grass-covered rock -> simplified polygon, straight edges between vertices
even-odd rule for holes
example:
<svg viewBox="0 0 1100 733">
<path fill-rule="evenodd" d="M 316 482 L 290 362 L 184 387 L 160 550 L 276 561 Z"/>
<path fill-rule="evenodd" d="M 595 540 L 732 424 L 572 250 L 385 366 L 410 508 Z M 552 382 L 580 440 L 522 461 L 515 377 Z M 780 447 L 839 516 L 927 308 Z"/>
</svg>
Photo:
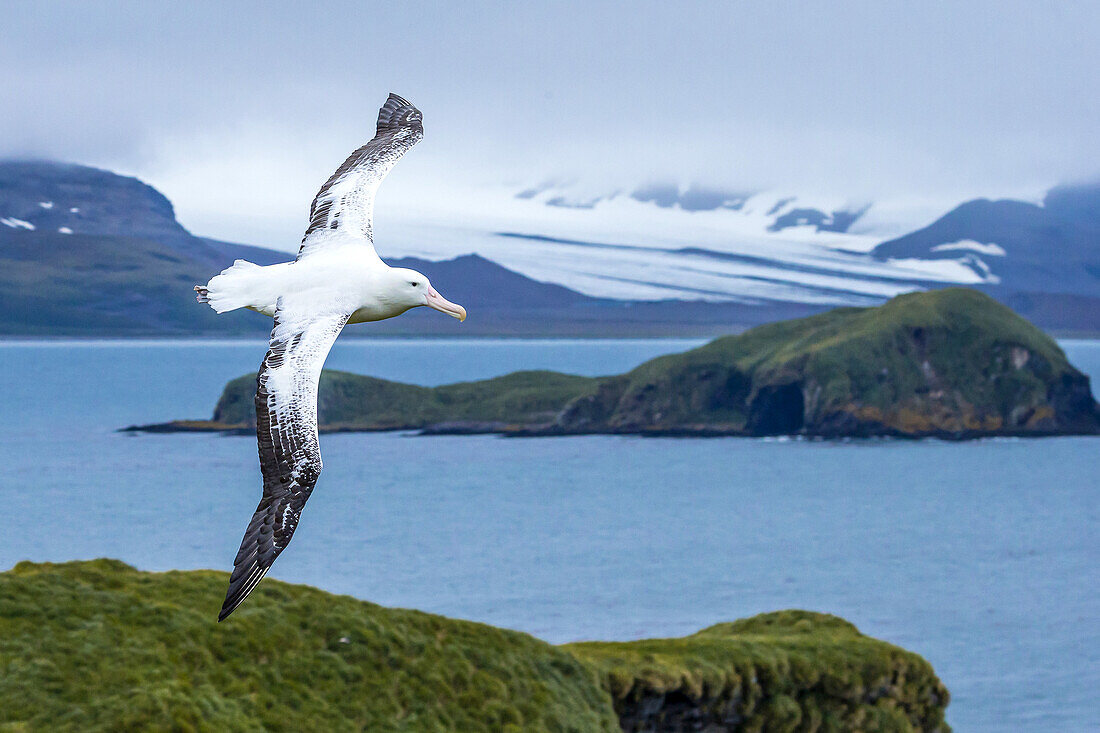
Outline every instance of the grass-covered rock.
<svg viewBox="0 0 1100 733">
<path fill-rule="evenodd" d="M 326 369 L 321 376 L 318 399 L 318 420 L 327 430 L 356 429 L 382 430 L 386 429 L 419 428 L 444 422 L 522 426 L 552 421 L 565 404 L 578 396 L 593 392 L 599 383 L 597 379 L 546 371 L 517 372 L 493 379 L 428 388 Z M 216 423 L 232 425 L 255 425 L 254 396 L 257 382 L 254 375 L 245 375 L 228 384 L 217 404 L 213 419 Z"/>
<path fill-rule="evenodd" d="M 589 378 L 546 372 L 521 372 L 481 381 L 427 388 L 338 372 L 324 372 L 319 389 L 319 418 L 322 430 L 422 429 L 428 432 L 496 432 L 527 435 L 594 433 L 856 436 L 944 436 L 1088 434 L 1100 432 L 1100 410 L 1091 393 L 1088 378 L 1069 363 L 1057 343 L 1011 310 L 977 291 L 956 288 L 903 295 L 875 308 L 841 308 L 816 316 L 764 325 L 735 336 L 722 337 L 696 349 L 651 360 L 624 375 Z M 211 421 L 175 422 L 160 429 L 245 429 L 254 424 L 255 377 L 248 375 L 228 383 Z"/>
<path fill-rule="evenodd" d="M 22 563 L 0 575 L 0 731 L 618 731 L 761 731 L 947 731 L 943 715 L 949 697 L 928 663 L 915 654 L 864 636 L 842 619 L 799 611 L 788 611 L 717 625 L 686 638 L 617 643 L 589 642 L 555 647 L 525 634 L 409 610 L 391 609 L 310 588 L 268 580 L 225 624 L 214 622 L 228 577 L 215 571 L 145 573 L 112 559 L 58 564 Z"/>
<path fill-rule="evenodd" d="M 586 642 L 563 647 L 600 670 L 602 685 L 609 691 L 624 731 L 656 731 L 722 730 L 784 732 L 807 731 L 947 731 L 943 713 L 949 696 L 925 659 L 861 634 L 853 625 L 837 617 L 801 611 L 784 611 L 713 626 L 687 637 L 626 642 Z"/>
</svg>

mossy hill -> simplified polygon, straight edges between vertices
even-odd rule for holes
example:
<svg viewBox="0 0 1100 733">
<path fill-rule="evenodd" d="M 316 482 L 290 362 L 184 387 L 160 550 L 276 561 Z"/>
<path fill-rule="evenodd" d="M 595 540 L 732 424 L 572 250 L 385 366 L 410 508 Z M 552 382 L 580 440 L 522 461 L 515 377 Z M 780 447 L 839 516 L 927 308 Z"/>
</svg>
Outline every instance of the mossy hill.
<svg viewBox="0 0 1100 733">
<path fill-rule="evenodd" d="M 0 731 L 115 731 L 138 730 L 219 731 L 687 731 L 948 731 L 943 717 L 949 695 L 928 663 L 918 655 L 863 635 L 841 618 L 801 611 L 785 611 L 714 626 L 686 638 L 611 643 L 589 642 L 555 647 L 525 634 L 409 610 L 389 609 L 308 587 L 267 580 L 227 623 L 214 622 L 228 576 L 212 571 L 146 573 L 110 559 L 59 564 L 22 563 L 0 575 Z"/>
<path fill-rule="evenodd" d="M 739 335 L 719 338 L 700 348 L 651 360 L 620 376 L 590 378 L 547 372 L 520 372 L 488 380 L 427 388 L 339 372 L 325 371 L 320 386 L 319 417 L 322 430 L 420 429 L 430 433 L 485 432 L 528 434 L 624 433 L 689 435 L 934 436 L 962 438 L 995 435 L 1095 434 L 1100 431 L 1100 409 L 1091 393 L 1088 377 L 1073 367 L 1053 339 L 990 297 L 969 289 L 947 289 L 899 296 L 876 308 L 840 308 L 823 314 L 758 327 Z M 244 429 L 254 424 L 253 396 L 256 378 L 248 374 L 227 384 L 210 421 L 176 422 L 153 429 Z"/>
</svg>

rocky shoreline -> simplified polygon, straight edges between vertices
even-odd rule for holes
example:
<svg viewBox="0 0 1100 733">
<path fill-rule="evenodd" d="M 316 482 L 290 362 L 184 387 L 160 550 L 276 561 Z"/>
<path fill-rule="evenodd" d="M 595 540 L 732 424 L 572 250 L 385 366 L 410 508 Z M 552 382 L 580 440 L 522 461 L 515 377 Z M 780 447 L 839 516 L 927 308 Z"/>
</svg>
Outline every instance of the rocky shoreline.
<svg viewBox="0 0 1100 733">
<path fill-rule="evenodd" d="M 694 429 L 689 427 L 640 429 L 600 430 L 565 430 L 552 424 L 541 426 L 514 426 L 505 424 L 476 422 L 435 424 L 387 427 L 355 426 L 320 426 L 321 434 L 403 432 L 422 437 L 492 435 L 509 438 L 542 438 L 610 435 L 658 438 L 781 438 L 812 441 L 861 440 L 918 440 L 929 439 L 956 442 L 996 438 L 1032 438 L 1100 435 L 1100 431 L 1085 432 L 1078 430 L 1063 431 L 1014 429 L 993 431 L 970 430 L 951 431 L 903 432 L 884 428 L 856 433 L 839 432 L 753 435 L 739 430 L 707 426 Z M 216 433 L 227 436 L 254 436 L 256 427 L 241 424 L 228 425 L 212 421 L 195 420 L 135 425 L 120 428 L 118 432 L 160 434 L 181 433 Z"/>
</svg>

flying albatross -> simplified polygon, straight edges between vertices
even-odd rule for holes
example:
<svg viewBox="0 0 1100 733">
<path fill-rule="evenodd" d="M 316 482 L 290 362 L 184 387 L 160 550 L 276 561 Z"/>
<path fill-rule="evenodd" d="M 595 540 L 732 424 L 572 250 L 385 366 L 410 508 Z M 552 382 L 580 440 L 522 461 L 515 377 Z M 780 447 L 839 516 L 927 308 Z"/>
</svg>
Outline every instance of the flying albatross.
<svg viewBox="0 0 1100 733">
<path fill-rule="evenodd" d="M 423 274 L 410 269 L 390 267 L 379 258 L 373 245 L 372 222 L 374 196 L 381 182 L 398 160 L 423 137 L 422 113 L 403 98 L 391 93 L 379 112 L 375 137 L 350 155 L 321 188 L 312 203 L 309 223 L 295 261 L 263 267 L 241 260 L 195 289 L 199 301 L 209 304 L 218 314 L 244 307 L 274 317 L 269 348 L 258 373 L 255 399 L 256 425 L 263 494 L 236 555 L 226 598 L 219 614 L 219 622 L 231 614 L 253 590 L 292 538 L 303 508 L 317 481 L 322 468 L 317 425 L 317 394 L 319 377 L 329 350 L 345 324 L 384 320 L 424 305 L 465 321 L 466 310 L 442 297 Z"/>
</svg>

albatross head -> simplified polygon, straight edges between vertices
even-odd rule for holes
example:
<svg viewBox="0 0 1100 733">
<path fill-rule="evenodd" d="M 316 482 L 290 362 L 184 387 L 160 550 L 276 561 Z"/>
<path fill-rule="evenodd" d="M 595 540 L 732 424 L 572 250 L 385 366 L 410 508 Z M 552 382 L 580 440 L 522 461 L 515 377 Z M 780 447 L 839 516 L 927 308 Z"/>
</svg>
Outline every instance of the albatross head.
<svg viewBox="0 0 1100 733">
<path fill-rule="evenodd" d="M 440 295 L 432 286 L 427 277 L 417 271 L 405 268 L 391 268 L 390 273 L 393 278 L 392 287 L 397 301 L 409 308 L 421 306 L 426 306 L 456 318 L 461 322 L 467 318 L 466 310 L 461 306 L 451 302 Z"/>
</svg>

